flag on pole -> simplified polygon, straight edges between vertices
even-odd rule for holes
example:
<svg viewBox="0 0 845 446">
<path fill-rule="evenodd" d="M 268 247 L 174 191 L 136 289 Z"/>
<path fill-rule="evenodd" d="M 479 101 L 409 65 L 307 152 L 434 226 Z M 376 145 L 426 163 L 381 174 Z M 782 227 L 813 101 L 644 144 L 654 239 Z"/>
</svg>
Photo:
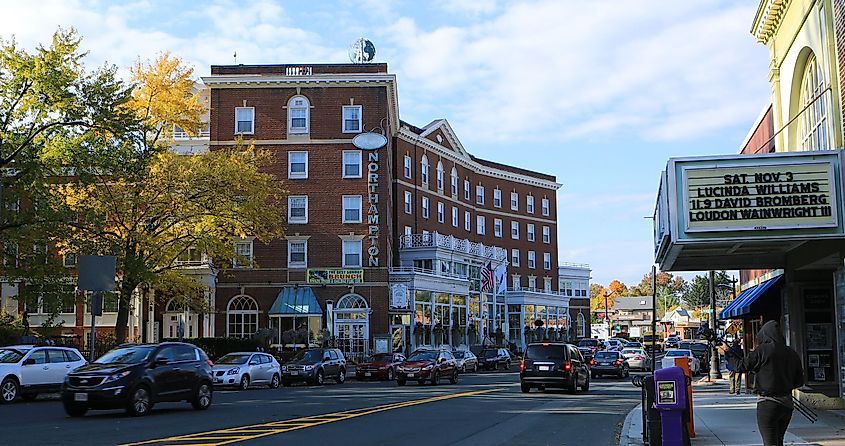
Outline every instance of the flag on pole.
<svg viewBox="0 0 845 446">
<path fill-rule="evenodd" d="M 493 291 L 494 287 L 494 273 L 491 266 L 490 261 L 486 266 L 482 267 L 480 272 L 481 278 L 481 292 Z"/>
<path fill-rule="evenodd" d="M 504 261 L 501 265 L 496 268 L 495 273 L 495 277 L 497 284 L 495 295 L 504 295 L 507 289 L 506 274 L 506 264 Z"/>
</svg>

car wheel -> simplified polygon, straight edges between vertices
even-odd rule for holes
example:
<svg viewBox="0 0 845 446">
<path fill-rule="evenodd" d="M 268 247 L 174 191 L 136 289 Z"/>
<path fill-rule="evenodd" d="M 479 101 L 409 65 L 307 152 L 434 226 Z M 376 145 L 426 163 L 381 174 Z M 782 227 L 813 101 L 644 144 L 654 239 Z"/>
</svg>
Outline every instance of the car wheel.
<svg viewBox="0 0 845 446">
<path fill-rule="evenodd" d="M 398 379 L 397 381 L 397 385 L 400 386 L 405 386 L 406 384 L 406 380 L 402 379 Z"/>
<path fill-rule="evenodd" d="M 5 404 L 14 402 L 19 395 L 20 387 L 16 379 L 10 377 L 5 379 L 4 379 L 0 385 L 0 402 Z"/>
<path fill-rule="evenodd" d="M 279 387 L 280 383 L 280 378 L 278 374 L 274 374 L 269 385 L 270 388 L 275 389 Z"/>
<path fill-rule="evenodd" d="M 581 388 L 582 391 L 586 392 L 589 390 L 590 384 L 590 380 L 589 375 L 585 380 L 585 382 L 583 386 Z"/>
<path fill-rule="evenodd" d="M 453 372 L 452 376 L 450 378 L 450 384 L 457 384 L 458 382 L 458 372 L 456 368 Z"/>
<path fill-rule="evenodd" d="M 201 382 L 197 389 L 193 399 L 191 403 L 194 409 L 199 410 L 206 410 L 211 406 L 212 402 L 212 389 L 210 384 L 206 382 Z"/>
<path fill-rule="evenodd" d="M 521 392 L 524 393 L 529 393 L 531 388 L 530 386 L 525 384 L 521 384 Z"/>
<path fill-rule="evenodd" d="M 341 368 L 339 371 L 337 378 L 335 378 L 336 383 L 338 384 L 342 384 L 345 382 L 346 376 L 346 372 L 345 368 Z"/>
<path fill-rule="evenodd" d="M 71 417 L 82 417 L 87 413 L 88 409 L 87 405 L 82 405 L 74 403 L 64 403 L 64 409 L 67 415 Z"/>
<path fill-rule="evenodd" d="M 21 398 L 26 401 L 33 401 L 37 398 L 38 394 L 39 393 L 23 393 L 22 395 L 21 393 Z"/>
<path fill-rule="evenodd" d="M 324 384 L 324 377 L 323 370 L 318 370 L 313 381 L 314 386 L 315 385 L 320 386 Z"/>
<path fill-rule="evenodd" d="M 509 370 L 511 366 L 511 362 L 509 361 L 507 361 L 505 365 L 505 370 Z"/>
<path fill-rule="evenodd" d="M 477 373 L 478 371 L 478 364 L 476 363 L 473 367 L 473 373 Z"/>
<path fill-rule="evenodd" d="M 140 386 L 135 388 L 131 394 L 128 402 L 126 411 L 129 415 L 137 417 L 147 415 L 152 407 L 152 402 L 149 390 L 146 386 Z"/>
<path fill-rule="evenodd" d="M 493 369 L 494 371 L 498 371 L 499 367 L 499 364 L 497 360 L 495 363 L 494 361 Z"/>
<path fill-rule="evenodd" d="M 466 366 L 464 365 L 462 365 L 460 371 L 460 373 L 466 373 L 467 369 L 466 371 Z"/>
<path fill-rule="evenodd" d="M 573 376 L 573 380 L 571 385 L 568 389 L 570 394 L 576 395 L 578 393 L 578 389 L 577 376 Z"/>
<path fill-rule="evenodd" d="M 250 379 L 248 375 L 244 375 L 241 379 L 240 384 L 239 386 L 240 390 L 248 390 L 250 383 Z"/>
<path fill-rule="evenodd" d="M 389 368 L 387 374 L 387 379 L 390 381 L 394 380 L 395 376 L 394 371 L 392 368 Z"/>
<path fill-rule="evenodd" d="M 431 384 L 434 386 L 435 386 L 439 385 L 440 379 L 440 377 L 439 372 L 435 371 L 432 376 L 431 380 Z"/>
</svg>

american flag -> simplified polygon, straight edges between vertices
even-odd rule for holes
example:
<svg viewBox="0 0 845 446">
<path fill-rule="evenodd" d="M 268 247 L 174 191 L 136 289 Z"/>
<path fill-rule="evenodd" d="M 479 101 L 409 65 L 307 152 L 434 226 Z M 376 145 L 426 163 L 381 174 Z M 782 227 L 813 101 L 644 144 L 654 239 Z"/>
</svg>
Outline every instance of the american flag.
<svg viewBox="0 0 845 446">
<path fill-rule="evenodd" d="M 483 292 L 492 291 L 494 287 L 494 273 L 490 262 L 486 266 L 482 268 L 480 273 L 482 281 L 481 282 L 481 291 Z"/>
</svg>

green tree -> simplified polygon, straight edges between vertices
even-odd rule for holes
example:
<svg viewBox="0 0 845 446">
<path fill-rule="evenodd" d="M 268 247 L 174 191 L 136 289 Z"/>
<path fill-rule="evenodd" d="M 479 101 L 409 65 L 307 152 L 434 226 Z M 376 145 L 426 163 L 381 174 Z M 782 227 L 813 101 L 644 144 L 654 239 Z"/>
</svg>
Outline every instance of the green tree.
<svg viewBox="0 0 845 446">
<path fill-rule="evenodd" d="M 709 287 L 709 275 L 696 275 L 692 280 L 683 296 L 683 302 L 690 308 L 700 308 L 710 306 Z M 717 299 L 722 299 L 729 296 L 731 292 L 732 283 L 729 277 L 725 271 L 716 271 L 714 275 L 715 289 Z"/>
</svg>

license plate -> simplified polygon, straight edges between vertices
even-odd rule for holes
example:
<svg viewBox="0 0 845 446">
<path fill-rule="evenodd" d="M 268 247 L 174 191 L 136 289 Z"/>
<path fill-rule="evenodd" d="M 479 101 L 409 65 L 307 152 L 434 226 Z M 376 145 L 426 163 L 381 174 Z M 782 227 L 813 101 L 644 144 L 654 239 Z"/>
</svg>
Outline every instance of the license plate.
<svg viewBox="0 0 845 446">
<path fill-rule="evenodd" d="M 548 371 L 550 370 L 550 366 L 540 366 L 537 368 L 541 371 Z"/>
<path fill-rule="evenodd" d="M 88 401 L 88 394 L 86 393 L 75 393 L 74 396 L 74 401 L 84 402 Z"/>
<path fill-rule="evenodd" d="M 370 372 L 365 372 L 364 376 L 367 377 L 371 377 L 372 375 L 372 373 Z"/>
<path fill-rule="evenodd" d="M 610 365 L 610 363 L 604 362 L 603 362 L 599 364 L 605 366 Z"/>
<path fill-rule="evenodd" d="M 299 375 L 299 372 L 297 371 L 290 371 L 290 375 Z"/>
<path fill-rule="evenodd" d="M 415 377 L 415 374 L 414 373 L 410 373 L 409 372 L 408 377 L 411 378 Z"/>
</svg>

